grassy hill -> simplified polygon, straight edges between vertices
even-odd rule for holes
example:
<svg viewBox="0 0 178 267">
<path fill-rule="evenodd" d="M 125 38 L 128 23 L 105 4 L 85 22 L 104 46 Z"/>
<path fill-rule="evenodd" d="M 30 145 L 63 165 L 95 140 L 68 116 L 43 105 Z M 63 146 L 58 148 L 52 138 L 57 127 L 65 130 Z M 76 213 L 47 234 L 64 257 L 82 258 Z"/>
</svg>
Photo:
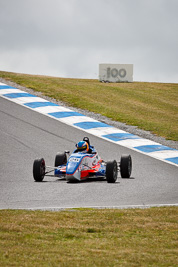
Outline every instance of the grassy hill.
<svg viewBox="0 0 178 267">
<path fill-rule="evenodd" d="M 170 140 L 178 141 L 178 84 L 152 83 L 141 82 L 125 83 L 101 83 L 97 80 L 60 78 L 54 77 L 13 73 L 0 71 L 0 77 L 15 82 L 20 85 L 30 88 L 36 91 L 40 91 L 45 95 L 67 103 L 69 105 L 79 108 L 88 110 L 108 117 L 116 121 L 123 122 L 129 125 L 137 126 L 141 129 L 146 130 Z"/>
</svg>

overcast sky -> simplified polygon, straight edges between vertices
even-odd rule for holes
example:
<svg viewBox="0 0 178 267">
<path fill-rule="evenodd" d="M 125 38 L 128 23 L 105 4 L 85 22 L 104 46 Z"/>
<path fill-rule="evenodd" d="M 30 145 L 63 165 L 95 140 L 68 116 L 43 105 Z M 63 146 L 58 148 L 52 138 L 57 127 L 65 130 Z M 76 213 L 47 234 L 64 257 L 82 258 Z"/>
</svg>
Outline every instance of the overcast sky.
<svg viewBox="0 0 178 267">
<path fill-rule="evenodd" d="M 60 77 L 79 78 L 92 78 L 97 79 L 99 63 L 134 64 L 134 81 L 169 82 L 178 83 L 178 0 L 0 0 L 0 70 L 32 74 L 40 74 Z"/>
</svg>

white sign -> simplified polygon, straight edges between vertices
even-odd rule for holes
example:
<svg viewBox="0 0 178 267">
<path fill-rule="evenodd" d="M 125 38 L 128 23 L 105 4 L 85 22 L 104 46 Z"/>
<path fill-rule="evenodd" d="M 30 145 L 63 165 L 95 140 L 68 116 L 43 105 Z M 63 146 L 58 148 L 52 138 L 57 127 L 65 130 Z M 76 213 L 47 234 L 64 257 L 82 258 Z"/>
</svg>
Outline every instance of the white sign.
<svg viewBox="0 0 178 267">
<path fill-rule="evenodd" d="M 99 64 L 99 81 L 108 82 L 133 82 L 133 64 Z"/>
</svg>

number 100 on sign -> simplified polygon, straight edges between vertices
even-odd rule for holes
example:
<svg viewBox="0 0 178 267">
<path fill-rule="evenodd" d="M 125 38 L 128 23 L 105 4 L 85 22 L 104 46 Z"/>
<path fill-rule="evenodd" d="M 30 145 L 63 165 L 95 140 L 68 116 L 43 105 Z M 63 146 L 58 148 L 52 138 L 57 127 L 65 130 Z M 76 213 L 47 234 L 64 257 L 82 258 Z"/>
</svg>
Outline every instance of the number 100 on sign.
<svg viewBox="0 0 178 267">
<path fill-rule="evenodd" d="M 99 64 L 99 79 L 100 81 L 109 82 L 133 82 L 133 64 Z"/>
</svg>

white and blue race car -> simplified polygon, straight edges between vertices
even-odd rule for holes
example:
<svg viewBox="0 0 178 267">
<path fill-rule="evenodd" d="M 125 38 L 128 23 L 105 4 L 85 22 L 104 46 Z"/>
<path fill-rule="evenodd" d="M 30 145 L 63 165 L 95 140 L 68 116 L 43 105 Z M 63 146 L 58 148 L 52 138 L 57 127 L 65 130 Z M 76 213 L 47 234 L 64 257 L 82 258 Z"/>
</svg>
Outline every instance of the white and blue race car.
<svg viewBox="0 0 178 267">
<path fill-rule="evenodd" d="M 43 181 L 44 177 L 54 171 L 54 177 L 65 178 L 68 182 L 77 181 L 81 181 L 85 180 L 89 178 L 101 178 L 106 179 L 108 183 L 115 183 L 117 179 L 118 174 L 118 170 L 119 170 L 122 178 L 130 178 L 132 170 L 132 160 L 130 155 L 122 155 L 119 163 L 115 160 L 107 162 L 101 159 L 94 147 L 90 145 L 89 137 L 84 137 L 78 146 L 70 156 L 70 151 L 66 151 L 63 153 L 57 153 L 55 160 L 54 167 L 46 166 L 44 158 L 40 158 L 35 160 L 33 166 L 33 176 L 35 181 L 39 182 Z M 87 147 L 87 151 L 83 150 Z"/>
</svg>

